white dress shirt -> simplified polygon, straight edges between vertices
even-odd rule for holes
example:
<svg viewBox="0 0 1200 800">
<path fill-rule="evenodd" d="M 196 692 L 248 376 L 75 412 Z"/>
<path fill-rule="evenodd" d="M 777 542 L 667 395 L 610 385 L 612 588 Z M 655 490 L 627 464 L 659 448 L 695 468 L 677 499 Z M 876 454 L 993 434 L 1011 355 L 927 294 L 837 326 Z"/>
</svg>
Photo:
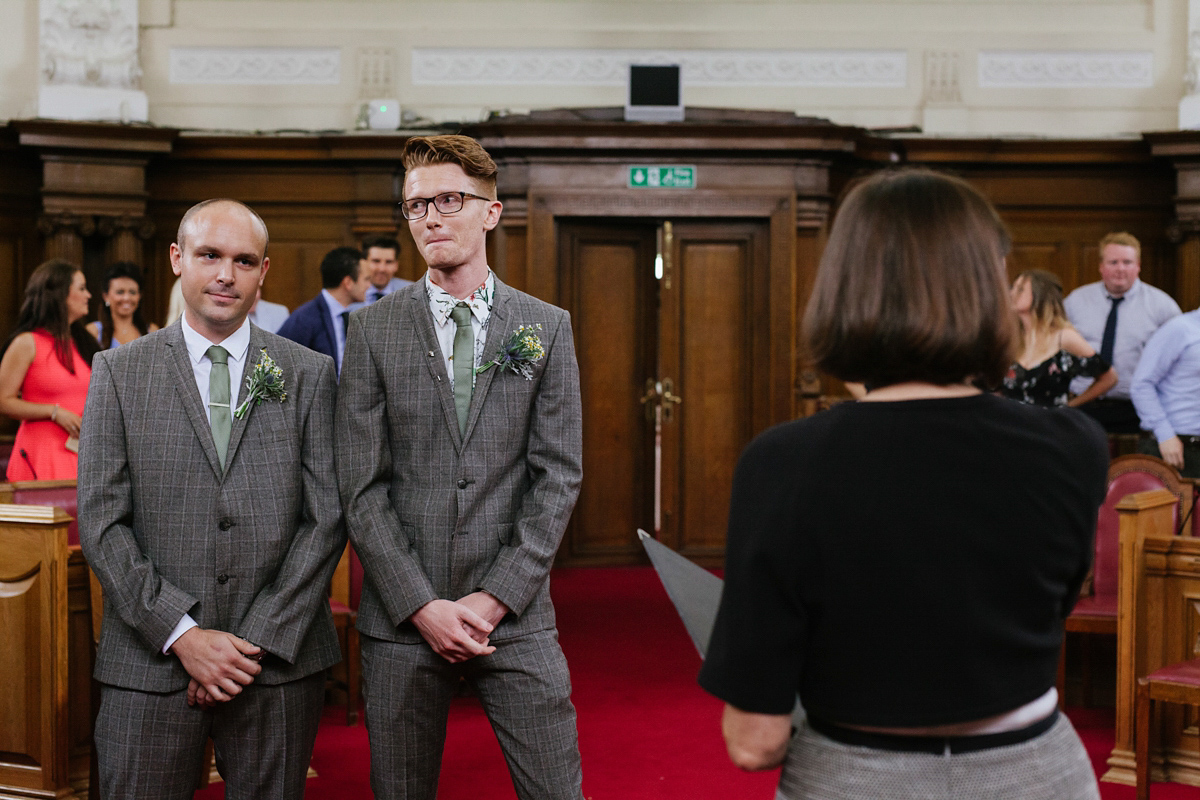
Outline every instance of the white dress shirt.
<svg viewBox="0 0 1200 800">
<path fill-rule="evenodd" d="M 465 300 L 461 301 L 434 284 L 427 274 L 424 279 L 428 298 L 442 355 L 452 391 L 454 387 L 453 344 L 457 326 L 450 317 L 451 310 L 460 302 L 466 302 L 471 309 L 474 340 L 474 368 L 481 363 L 495 291 L 494 275 L 489 268 L 486 281 Z"/>
<path fill-rule="evenodd" d="M 249 316 L 250 321 L 258 327 L 276 334 L 290 314 L 289 309 L 284 305 L 260 299 Z"/>
<path fill-rule="evenodd" d="M 183 336 L 199 394 L 208 420 L 211 425 L 211 410 L 208 405 L 209 387 L 212 363 L 206 353 L 213 343 L 189 326 L 185 312 L 180 320 Z M 218 344 L 226 349 L 228 356 L 227 362 L 230 376 L 230 414 L 236 409 L 250 340 L 250 321 L 246 319 L 234 333 Z M 168 653 L 171 647 L 181 635 L 197 625 L 190 614 L 185 613 L 168 638 L 162 649 L 163 654 Z"/>
</svg>

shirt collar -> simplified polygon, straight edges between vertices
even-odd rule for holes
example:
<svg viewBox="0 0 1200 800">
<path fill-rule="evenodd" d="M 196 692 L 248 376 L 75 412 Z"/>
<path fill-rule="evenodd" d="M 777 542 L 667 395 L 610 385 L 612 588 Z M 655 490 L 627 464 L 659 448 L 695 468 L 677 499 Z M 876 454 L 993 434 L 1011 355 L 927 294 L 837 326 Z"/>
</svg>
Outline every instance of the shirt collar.
<svg viewBox="0 0 1200 800">
<path fill-rule="evenodd" d="M 1128 300 L 1132 298 L 1140 291 L 1141 283 L 1140 278 L 1135 278 L 1129 289 L 1121 297 L 1122 300 Z M 1104 294 L 1105 298 L 1111 300 L 1115 299 L 1105 289 Z M 1103 283 L 1101 283 L 1102 289 L 1103 287 Z"/>
<path fill-rule="evenodd" d="M 488 319 L 495 298 L 495 281 L 494 274 L 489 268 L 487 278 L 465 301 L 470 308 L 474 317 L 481 325 Z M 449 318 L 451 310 L 461 301 L 432 282 L 426 272 L 425 281 L 427 294 L 432 312 L 438 326 L 444 326 Z"/>
<path fill-rule="evenodd" d="M 189 325 L 185 314 L 180 319 L 184 339 L 190 358 L 194 364 L 199 364 L 207 355 L 207 350 L 214 344 Z M 248 349 L 250 338 L 250 324 L 248 316 L 235 332 L 218 344 L 226 349 L 232 359 L 239 362 L 243 360 Z"/>
</svg>

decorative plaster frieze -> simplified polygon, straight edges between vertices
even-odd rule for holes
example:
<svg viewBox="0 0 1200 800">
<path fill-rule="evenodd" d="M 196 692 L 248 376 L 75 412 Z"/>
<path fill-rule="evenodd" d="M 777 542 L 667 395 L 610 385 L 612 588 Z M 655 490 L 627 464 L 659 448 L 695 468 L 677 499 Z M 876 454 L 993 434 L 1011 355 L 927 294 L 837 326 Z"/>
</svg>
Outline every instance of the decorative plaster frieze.
<svg viewBox="0 0 1200 800">
<path fill-rule="evenodd" d="M 681 64 L 685 86 L 826 87 L 905 87 L 907 83 L 907 53 L 902 50 L 807 50 L 785 51 L 733 50 L 625 50 L 417 48 L 412 53 L 412 82 L 417 85 L 566 85 L 621 86 L 626 84 L 629 64 Z"/>
<path fill-rule="evenodd" d="M 138 61 L 137 0 L 39 0 L 42 85 L 95 87 L 108 89 L 139 90 L 142 73 Z"/>
<path fill-rule="evenodd" d="M 979 56 L 979 87 L 984 88 L 1146 88 L 1154 86 L 1153 53 L 1149 51 L 1102 52 L 1071 51 L 1049 52 L 1021 51 L 980 51 Z"/>
<path fill-rule="evenodd" d="M 243 85 L 327 85 L 341 83 L 341 49 L 334 47 L 171 47 L 170 52 L 170 82 L 174 84 Z"/>
<path fill-rule="evenodd" d="M 957 51 L 926 51 L 925 56 L 925 104 L 961 104 L 959 59 Z"/>
</svg>

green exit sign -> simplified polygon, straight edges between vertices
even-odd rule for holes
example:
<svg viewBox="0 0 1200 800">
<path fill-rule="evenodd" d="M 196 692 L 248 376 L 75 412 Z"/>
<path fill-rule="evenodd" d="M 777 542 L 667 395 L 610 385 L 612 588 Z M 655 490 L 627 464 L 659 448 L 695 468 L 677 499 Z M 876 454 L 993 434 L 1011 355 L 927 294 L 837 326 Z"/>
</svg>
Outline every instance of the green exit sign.
<svg viewBox="0 0 1200 800">
<path fill-rule="evenodd" d="M 655 188 L 692 189 L 696 188 L 696 168 L 692 166 L 630 166 L 629 171 L 629 187 L 634 188 Z"/>
</svg>

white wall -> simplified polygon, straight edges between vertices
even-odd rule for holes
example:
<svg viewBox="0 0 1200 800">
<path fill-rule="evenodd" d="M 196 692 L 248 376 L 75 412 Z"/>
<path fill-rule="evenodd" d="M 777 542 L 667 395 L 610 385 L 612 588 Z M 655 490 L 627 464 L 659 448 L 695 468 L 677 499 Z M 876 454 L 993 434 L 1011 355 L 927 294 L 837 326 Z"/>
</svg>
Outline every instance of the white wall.
<svg viewBox="0 0 1200 800">
<path fill-rule="evenodd" d="M 984 135 L 1109 136 L 1175 128 L 1187 68 L 1188 0 L 865 0 L 748 2 L 744 0 L 550 0 L 531 2 L 446 0 L 141 0 L 141 61 L 152 123 L 188 128 L 246 130 L 352 129 L 361 102 L 374 96 L 397 97 L 409 116 L 436 121 L 476 121 L 491 110 L 623 105 L 625 90 L 610 51 L 632 51 L 637 60 L 682 60 L 689 76 L 684 102 L 692 106 L 781 109 L 863 127 L 922 127 L 928 133 Z M 37 0 L 0 0 L 0 119 L 32 116 L 37 94 Z"/>
</svg>

